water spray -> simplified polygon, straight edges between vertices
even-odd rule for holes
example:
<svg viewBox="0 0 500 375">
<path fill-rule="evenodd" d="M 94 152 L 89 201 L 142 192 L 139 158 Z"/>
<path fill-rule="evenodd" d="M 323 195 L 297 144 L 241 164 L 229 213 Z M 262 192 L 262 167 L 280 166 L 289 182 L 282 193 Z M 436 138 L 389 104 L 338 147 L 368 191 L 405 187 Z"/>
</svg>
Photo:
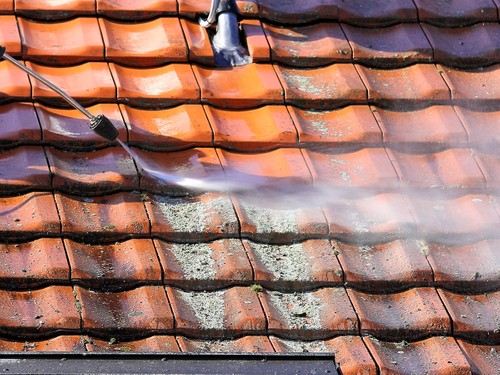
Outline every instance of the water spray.
<svg viewBox="0 0 500 375">
<path fill-rule="evenodd" d="M 0 45 L 0 59 L 2 58 L 10 62 L 28 74 L 41 82 L 58 94 L 72 106 L 87 117 L 89 118 L 90 122 L 89 128 L 98 135 L 110 141 L 114 141 L 118 136 L 119 132 L 108 118 L 102 114 L 95 116 L 93 115 L 61 89 L 34 71 L 18 61 L 5 52 L 6 48 Z"/>
</svg>

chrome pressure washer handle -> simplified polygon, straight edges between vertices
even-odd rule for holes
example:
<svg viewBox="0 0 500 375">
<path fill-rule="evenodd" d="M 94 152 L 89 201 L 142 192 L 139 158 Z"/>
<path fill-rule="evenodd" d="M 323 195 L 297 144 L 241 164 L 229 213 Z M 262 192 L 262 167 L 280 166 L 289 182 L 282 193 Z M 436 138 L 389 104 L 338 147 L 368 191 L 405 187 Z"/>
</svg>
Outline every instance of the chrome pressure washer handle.
<svg viewBox="0 0 500 375">
<path fill-rule="evenodd" d="M 7 60 L 30 75 L 43 83 L 57 93 L 73 107 L 90 119 L 90 128 L 93 132 L 110 141 L 114 141 L 118 136 L 119 132 L 118 131 L 108 118 L 101 114 L 97 116 L 94 116 L 77 102 L 58 87 L 18 61 L 6 53 L 6 48 L 0 45 L 0 58 Z"/>
</svg>

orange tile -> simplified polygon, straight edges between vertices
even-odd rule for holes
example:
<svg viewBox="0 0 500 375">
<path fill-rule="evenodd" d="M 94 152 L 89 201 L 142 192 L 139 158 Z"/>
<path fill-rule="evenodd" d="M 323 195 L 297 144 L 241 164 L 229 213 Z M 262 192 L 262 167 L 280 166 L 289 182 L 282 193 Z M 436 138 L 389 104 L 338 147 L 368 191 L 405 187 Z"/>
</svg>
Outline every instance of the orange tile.
<svg viewBox="0 0 500 375">
<path fill-rule="evenodd" d="M 467 292 L 470 293 L 478 293 L 483 291 L 496 289 L 500 282 L 500 271 L 497 266 L 500 261 L 500 254 L 497 250 L 500 244 L 500 240 L 486 240 L 477 243 L 455 246 L 451 246 L 429 243 L 427 246 L 427 258 L 432 268 L 435 280 L 435 285 L 459 293 Z"/>
<path fill-rule="evenodd" d="M 31 337 L 43 335 L 53 335 L 57 333 L 70 333 L 80 330 L 80 318 L 70 286 L 52 286 L 42 289 L 18 292 L 8 291 L 0 291 L 0 331 L 3 335 L 14 336 L 18 339 L 22 337 Z"/>
<path fill-rule="evenodd" d="M 297 132 L 293 122 L 285 106 L 266 106 L 256 109 L 241 111 L 216 109 L 209 106 L 203 106 L 214 132 L 214 138 L 215 146 L 237 151 L 265 151 L 277 148 L 286 147 L 297 147 Z"/>
<path fill-rule="evenodd" d="M 333 200 L 325 202 L 324 212 L 329 225 L 330 237 L 337 240 L 349 242 L 363 242 L 367 244 L 375 242 L 388 241 L 400 238 L 405 238 L 409 235 L 416 233 L 416 223 L 402 195 L 396 194 L 382 194 L 361 198 L 350 197 L 346 199 Z"/>
<path fill-rule="evenodd" d="M 108 341 L 93 339 L 86 344 L 86 347 L 89 352 L 127 352 L 154 353 L 159 352 L 163 353 L 170 352 L 179 352 L 180 350 L 176 340 L 175 336 L 168 336 L 165 335 L 161 336 L 152 336 L 141 340 L 133 341 L 118 341 L 111 343 L 108 339 Z"/>
<path fill-rule="evenodd" d="M 407 22 L 412 23 L 417 22 L 417 10 L 413 2 L 409 0 L 392 1 L 376 0 L 353 0 L 348 2 L 343 1 L 339 3 L 339 21 L 351 24 L 368 27 L 381 26 L 387 26 L 403 22 Z"/>
<path fill-rule="evenodd" d="M 211 0 L 178 0 L 179 10 L 179 15 L 182 17 L 187 17 L 192 19 L 196 19 L 201 13 L 207 13 L 210 9 L 211 4 Z M 244 18 L 254 17 L 258 17 L 258 5 L 256 0 L 236 0 L 236 3 L 241 13 Z"/>
<path fill-rule="evenodd" d="M 322 23 L 306 26 L 276 26 L 268 24 L 263 25 L 271 50 L 271 59 L 281 64 L 300 67 L 310 67 L 327 65 L 337 62 L 347 62 L 351 60 L 352 52 L 348 42 L 345 37 L 339 24 Z"/>
<path fill-rule="evenodd" d="M 116 101 L 116 88 L 107 63 L 92 62 L 70 67 L 50 67 L 27 62 L 26 65 L 37 73 L 57 86 L 82 105 L 87 105 L 99 102 L 112 102 Z M 39 100 L 49 105 L 69 107 L 69 104 L 56 93 L 42 83 L 35 79 L 31 79 L 33 87 L 33 100 Z"/>
<path fill-rule="evenodd" d="M 31 100 L 31 86 L 28 75 L 8 61 L 2 60 L 0 63 L 0 103 L 8 101 L 24 101 Z"/>
<path fill-rule="evenodd" d="M 64 242 L 72 272 L 71 276 L 72 282 L 88 288 L 109 290 L 135 287 L 146 284 L 160 284 L 162 275 L 160 266 L 153 243 L 150 239 L 135 239 L 109 245 L 94 246 L 78 243 L 65 238 Z"/>
<path fill-rule="evenodd" d="M 159 240 L 154 241 L 164 273 L 164 284 L 191 290 L 211 290 L 236 285 L 242 285 L 249 284 L 253 278 L 252 269 L 240 239 L 224 239 L 208 243 L 184 244 L 170 243 Z"/>
<path fill-rule="evenodd" d="M 71 150 L 93 150 L 111 145 L 118 146 L 118 141 L 111 142 L 95 134 L 89 127 L 90 123 L 88 118 L 75 109 L 62 109 L 49 107 L 35 103 L 35 107 L 43 134 L 44 143 L 60 148 Z M 118 139 L 124 142 L 127 142 L 127 130 L 124 124 L 119 108 L 117 104 L 99 104 L 86 108 L 89 112 L 96 116 L 102 114 L 108 118 L 119 132 Z"/>
<path fill-rule="evenodd" d="M 14 14 L 14 4 L 12 0 L 0 0 L 0 14 Z"/>
<path fill-rule="evenodd" d="M 117 86 L 118 101 L 127 104 L 140 107 L 152 107 L 156 109 L 186 103 L 199 103 L 200 99 L 200 91 L 192 70 L 190 66 L 185 64 L 172 64 L 157 68 L 137 69 L 123 67 L 110 62 L 109 66 Z"/>
<path fill-rule="evenodd" d="M 460 195 L 468 189 L 480 189 L 486 186 L 484 177 L 469 149 L 451 149 L 439 153 L 415 155 L 388 150 L 388 153 L 395 168 L 401 179 L 401 187 L 415 189 L 432 189 L 435 191 L 441 191 L 446 188 L 447 193 L 459 190 Z"/>
<path fill-rule="evenodd" d="M 319 19 L 324 20 L 338 20 L 338 9 L 336 4 L 326 0 L 316 0 L 312 1 L 308 0 L 297 0 L 292 3 L 288 2 L 276 2 L 272 0 L 259 0 L 259 18 L 264 18 L 277 23 L 308 23 Z"/>
<path fill-rule="evenodd" d="M 258 20 L 244 20 L 240 22 L 240 23 L 244 38 L 245 38 L 248 49 L 248 51 L 253 62 L 269 62 L 271 58 L 270 55 L 270 47 L 263 30 L 261 22 Z"/>
<path fill-rule="evenodd" d="M 337 149 L 341 148 L 343 149 L 382 146 L 382 133 L 369 107 L 368 106 L 354 105 L 335 110 L 328 111 L 302 110 L 292 106 L 288 106 L 288 109 L 299 134 L 299 143 L 306 148 L 320 150 Z"/>
<path fill-rule="evenodd" d="M 185 36 L 189 52 L 188 57 L 190 62 L 195 62 L 210 66 L 214 66 L 214 55 L 207 29 L 199 25 L 198 21 L 192 21 L 184 19 L 179 19 Z"/>
<path fill-rule="evenodd" d="M 224 173 L 220 164 L 216 153 L 213 148 L 193 148 L 186 150 L 166 153 L 162 152 L 151 152 L 135 149 L 134 150 L 140 161 L 139 169 L 141 176 L 141 189 L 156 193 L 174 195 L 185 196 L 187 192 L 204 192 L 203 187 L 197 188 L 182 187 L 182 182 L 176 183 L 176 181 L 181 181 L 187 179 L 198 179 L 202 182 L 204 180 L 220 180 L 224 181 Z M 147 170 L 148 168 L 155 171 L 168 174 L 170 180 L 162 180 L 154 175 L 151 175 Z"/>
<path fill-rule="evenodd" d="M 340 336 L 336 338 L 328 340 L 304 341 L 288 340 L 272 336 L 270 336 L 270 340 L 277 352 L 294 353 L 335 353 L 335 361 L 340 367 L 343 375 L 373 375 L 377 374 L 377 368 L 371 356 L 361 338 L 357 336 Z"/>
<path fill-rule="evenodd" d="M 178 18 L 170 18 L 162 17 L 154 20 L 142 23 L 122 23 L 100 18 L 99 22 L 102 32 L 105 48 L 106 60 L 128 66 L 156 66 L 174 62 L 187 62 L 188 53 L 186 43 Z"/>
<path fill-rule="evenodd" d="M 83 329 L 99 337 L 109 338 L 110 333 L 124 338 L 172 333 L 174 326 L 174 322 L 167 297 L 163 288 L 159 286 L 146 286 L 124 292 L 112 293 L 98 292 L 75 286 L 76 298 L 80 304 L 83 324 Z"/>
<path fill-rule="evenodd" d="M 61 226 L 54 200 L 53 194 L 49 192 L 33 192 L 13 197 L 0 198 L 0 235 L 4 240 L 18 238 L 22 241 L 27 241 L 32 238 L 36 237 L 59 234 L 61 230 Z"/>
<path fill-rule="evenodd" d="M 405 68 L 386 70 L 369 68 L 359 65 L 355 66 L 368 90 L 368 99 L 370 103 L 390 105 L 421 104 L 434 105 L 447 103 L 450 99 L 450 92 L 446 84 L 436 68 L 434 64 L 417 64 Z"/>
<path fill-rule="evenodd" d="M 272 66 L 266 64 L 262 65 L 252 64 L 234 67 L 230 69 L 217 69 L 203 68 L 199 66 L 193 66 L 193 70 L 201 89 L 201 98 L 203 103 L 224 108 L 248 108 L 260 106 L 266 104 L 283 104 L 283 98 L 282 88 Z"/>
<path fill-rule="evenodd" d="M 321 287 L 330 287 L 342 285 L 343 281 L 342 269 L 335 256 L 330 242 L 326 240 L 309 240 L 304 242 L 288 245 L 274 245 L 258 243 L 247 240 L 243 241 L 254 272 L 254 283 L 273 290 L 292 291 L 296 290 L 315 289 Z"/>
<path fill-rule="evenodd" d="M 291 339 L 317 340 L 339 335 L 350 335 L 358 333 L 358 321 L 344 288 L 325 288 L 310 292 L 303 292 L 285 293 L 273 291 L 265 291 L 258 294 L 267 318 L 269 334 Z"/>
<path fill-rule="evenodd" d="M 62 335 L 54 338 L 40 341 L 14 341 L 0 340 L 0 351 L 17 352 L 28 352 L 32 351 L 41 352 L 85 352 L 85 347 L 83 343 L 82 336 L 77 335 L 69 336 Z"/>
<path fill-rule="evenodd" d="M 145 204 L 152 226 L 152 235 L 160 238 L 177 242 L 187 242 L 191 243 L 226 238 L 236 237 L 239 232 L 239 225 L 231 201 L 226 194 L 207 193 L 203 195 L 192 197 L 178 198 L 156 195 L 148 199 Z"/>
<path fill-rule="evenodd" d="M 177 4 L 175 0 L 96 0 L 97 11 L 99 15 L 115 19 L 127 21 L 134 20 L 151 19 L 160 16 L 168 16 L 177 15 Z"/>
<path fill-rule="evenodd" d="M 266 328 L 266 320 L 257 296 L 249 287 L 238 287 L 212 292 L 203 292 L 183 291 L 169 287 L 166 289 L 176 321 L 176 333 L 190 337 L 211 339 L 224 338 L 233 338 L 244 335 L 262 335 Z"/>
<path fill-rule="evenodd" d="M 362 104 L 366 103 L 367 97 L 366 89 L 352 64 L 334 64 L 326 67 L 314 69 L 295 69 L 275 66 L 276 71 L 281 82 L 285 90 L 285 100 L 286 104 L 292 105 L 304 108 L 327 109 L 343 106 L 350 104 Z"/>
<path fill-rule="evenodd" d="M 363 339 L 379 368 L 381 374 L 396 374 L 407 373 L 422 374 L 426 373 L 433 374 L 451 374 L 462 375 L 471 374 L 471 369 L 469 364 L 457 344 L 454 338 L 450 337 L 434 337 L 421 341 L 409 343 L 405 341 L 395 343 L 380 341 L 374 338 L 364 337 Z"/>
<path fill-rule="evenodd" d="M 42 139 L 40 126 L 32 103 L 12 103 L 8 104 L 0 105 L 0 120 L 1 124 L 0 129 L 0 147 L 9 147 L 26 144 L 40 143 Z"/>
<path fill-rule="evenodd" d="M 469 109 L 461 107 L 454 107 L 469 136 L 470 142 L 475 147 L 486 152 L 497 149 L 500 139 L 500 128 L 498 125 L 500 122 L 500 112 L 495 110 L 497 108 L 487 111 L 481 111 L 477 109 Z"/>
<path fill-rule="evenodd" d="M 438 289 L 440 295 L 452 320 L 454 336 L 466 339 L 470 341 L 480 341 L 492 343 L 498 343 L 500 336 L 498 318 L 500 311 L 500 292 L 494 292 L 477 295 L 470 295 L 456 294 L 442 289 Z"/>
<path fill-rule="evenodd" d="M 213 133 L 205 113 L 201 105 L 183 105 L 168 109 L 162 110 L 148 110 L 138 109 L 123 105 L 119 105 L 129 132 L 129 145 L 136 145 L 142 149 L 170 151 L 174 151 L 194 147 L 208 147 L 213 146 Z"/>
<path fill-rule="evenodd" d="M 344 272 L 346 284 L 357 290 L 378 293 L 392 292 L 418 286 L 429 286 L 433 281 L 433 273 L 420 246 L 416 240 L 397 240 L 386 243 L 375 245 L 354 245 L 338 242 L 333 243 L 338 252 L 337 256 Z"/>
<path fill-rule="evenodd" d="M 68 0 L 64 1 L 42 0 L 15 0 L 15 9 L 16 15 L 20 15 L 31 19 L 48 20 L 68 19 L 77 16 L 88 16 L 96 14 L 96 9 L 95 0 Z"/>
<path fill-rule="evenodd" d="M 142 202 L 140 198 L 140 194 L 136 192 L 124 193 L 99 197 L 83 197 L 69 196 L 58 193 L 54 194 L 62 224 L 62 231 L 66 236 L 68 235 L 82 239 L 86 243 L 99 241 L 102 242 L 106 238 L 116 240 L 140 236 L 149 235 L 150 231 L 150 224 Z"/>
<path fill-rule="evenodd" d="M 500 372 L 500 359 L 497 352 L 500 351 L 500 346 L 484 345 L 480 345 L 469 343 L 460 339 L 457 341 L 464 354 L 472 368 L 472 374 L 492 374 Z"/>
<path fill-rule="evenodd" d="M 419 20 L 428 24 L 449 28 L 475 24 L 481 22 L 493 22 L 497 21 L 497 10 L 492 0 L 467 0 L 459 2 L 438 2 L 431 0 L 415 0 L 415 4 L 418 9 Z"/>
<path fill-rule="evenodd" d="M 403 111 L 392 111 L 373 107 L 375 117 L 382 131 L 385 144 L 394 149 L 406 152 L 414 151 L 419 152 L 438 152 L 453 147 L 465 147 L 468 141 L 467 132 L 451 106 L 431 106 L 424 109 Z"/>
<path fill-rule="evenodd" d="M 461 198 L 441 200 L 432 197 L 412 198 L 410 199 L 412 210 L 416 219 L 418 232 L 431 240 L 435 240 L 441 243 L 446 240 L 453 242 L 467 240 L 472 241 L 486 238 L 497 237 L 500 233 L 500 220 L 488 196 L 484 195 L 466 195 Z"/>
<path fill-rule="evenodd" d="M 132 157 L 122 148 L 114 148 L 114 147 L 92 152 L 82 153 L 70 153 L 52 148 L 46 148 L 47 157 L 49 162 L 51 172 L 53 175 L 53 187 L 58 190 L 72 194 L 95 195 L 101 195 L 126 190 L 133 190 L 139 188 L 139 176 Z"/>
<path fill-rule="evenodd" d="M 11 193 L 19 193 L 31 190 L 51 189 L 51 178 L 48 167 L 43 148 L 39 146 L 23 146 L 17 148 L 0 151 L 0 190 L 4 194 Z"/>
<path fill-rule="evenodd" d="M 484 152 L 477 150 L 472 150 L 475 160 L 478 164 L 480 168 L 482 173 L 486 179 L 486 187 L 489 189 L 498 190 L 500 187 L 500 154 L 497 152 Z"/>
<path fill-rule="evenodd" d="M 369 193 L 380 192 L 386 192 L 399 188 L 400 181 L 384 148 L 366 148 L 359 151 L 341 154 L 327 153 L 320 153 L 308 150 L 303 151 L 304 157 L 312 175 L 315 186 L 325 186 L 329 189 L 333 190 L 338 188 L 343 189 L 369 189 Z"/>
<path fill-rule="evenodd" d="M 0 16 L 0 45 L 6 48 L 6 53 L 14 57 L 21 56 L 21 39 L 15 16 L 11 15 L 4 16 Z"/>
<path fill-rule="evenodd" d="M 93 18 L 81 17 L 66 21 L 54 23 L 49 23 L 35 22 L 19 17 L 18 19 L 19 27 L 23 40 L 23 58 L 29 60 L 48 65 L 71 65 L 91 61 L 104 61 L 104 47 L 97 19 Z"/>
<path fill-rule="evenodd" d="M 362 335 L 372 335 L 379 339 L 394 341 L 422 339 L 429 335 L 451 335 L 451 323 L 447 312 L 434 288 L 416 288 L 396 294 L 367 294 L 348 288 L 348 294 L 360 321 Z"/>
<path fill-rule="evenodd" d="M 274 352 L 274 349 L 269 340 L 266 336 L 246 336 L 239 339 L 219 340 L 196 340 L 178 336 L 177 339 L 180 347 L 183 352 L 200 353 L 247 353 Z"/>
<path fill-rule="evenodd" d="M 20 289 L 35 288 L 56 283 L 57 284 L 69 284 L 70 278 L 70 271 L 64 247 L 60 239 L 55 239 L 43 238 L 31 242 L 16 244 L 0 244 L 0 284 L 3 289 Z"/>
<path fill-rule="evenodd" d="M 375 67 L 389 67 L 406 66 L 415 63 L 422 63 L 431 62 L 433 58 L 433 50 L 419 24 L 412 24 L 404 23 L 393 26 L 381 28 L 372 28 L 360 27 L 342 24 L 342 29 L 346 34 L 348 40 L 352 48 L 352 56 L 354 61 L 358 61 L 363 64 Z"/>
</svg>

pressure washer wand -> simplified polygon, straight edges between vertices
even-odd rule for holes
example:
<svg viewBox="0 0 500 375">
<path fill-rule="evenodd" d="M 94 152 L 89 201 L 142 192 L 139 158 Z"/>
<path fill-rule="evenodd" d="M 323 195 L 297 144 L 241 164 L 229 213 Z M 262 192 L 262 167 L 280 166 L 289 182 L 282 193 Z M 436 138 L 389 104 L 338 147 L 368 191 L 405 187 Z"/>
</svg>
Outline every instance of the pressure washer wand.
<svg viewBox="0 0 500 375">
<path fill-rule="evenodd" d="M 119 132 L 107 117 L 102 114 L 94 116 L 82 106 L 58 87 L 18 61 L 6 53 L 6 48 L 0 45 L 0 58 L 7 60 L 30 75 L 43 83 L 57 93 L 73 107 L 90 119 L 90 129 L 98 135 L 110 141 L 114 141 L 118 136 Z"/>
</svg>

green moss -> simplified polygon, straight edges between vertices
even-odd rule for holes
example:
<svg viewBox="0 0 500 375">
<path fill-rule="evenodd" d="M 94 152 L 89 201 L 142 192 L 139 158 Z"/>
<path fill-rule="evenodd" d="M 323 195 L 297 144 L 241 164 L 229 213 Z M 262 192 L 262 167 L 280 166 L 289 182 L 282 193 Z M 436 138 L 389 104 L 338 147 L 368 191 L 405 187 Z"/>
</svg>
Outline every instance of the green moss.
<svg viewBox="0 0 500 375">
<path fill-rule="evenodd" d="M 251 290 L 256 293 L 262 292 L 263 290 L 262 286 L 257 284 L 255 284 L 251 286 Z"/>
<path fill-rule="evenodd" d="M 115 344 L 117 341 L 117 339 L 113 337 L 111 339 L 110 337 L 109 344 L 111 345 Z"/>
<path fill-rule="evenodd" d="M 116 225 L 106 225 L 108 226 L 104 226 L 103 229 L 107 230 L 105 231 L 110 231 L 115 229 L 117 228 Z"/>
<path fill-rule="evenodd" d="M 140 197 L 141 201 L 145 202 L 150 200 L 148 195 L 146 194 L 140 194 L 142 195 Z"/>
</svg>

